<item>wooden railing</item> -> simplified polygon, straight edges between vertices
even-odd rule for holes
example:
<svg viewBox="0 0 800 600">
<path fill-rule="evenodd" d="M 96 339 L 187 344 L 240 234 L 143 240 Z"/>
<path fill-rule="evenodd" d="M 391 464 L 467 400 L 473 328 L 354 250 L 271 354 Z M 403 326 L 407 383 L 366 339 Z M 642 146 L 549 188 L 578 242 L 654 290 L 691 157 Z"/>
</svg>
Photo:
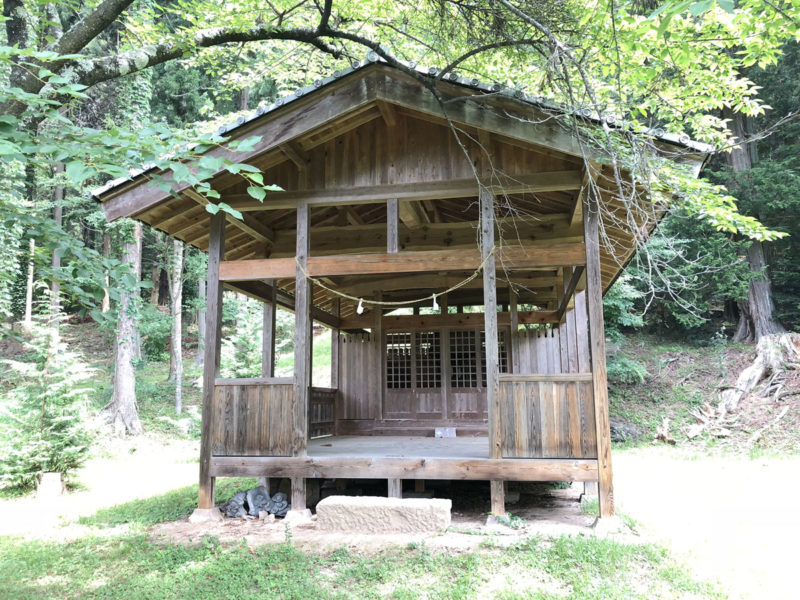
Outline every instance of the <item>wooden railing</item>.
<svg viewBox="0 0 800 600">
<path fill-rule="evenodd" d="M 591 374 L 572 374 L 535 375 L 500 375 L 500 401 L 503 432 L 502 456 L 508 458 L 597 458 L 596 432 L 592 380 Z"/>
<path fill-rule="evenodd" d="M 335 435 L 335 405 L 338 394 L 338 389 L 311 387 L 310 401 L 308 413 L 309 418 L 308 431 L 309 439 L 314 438 L 330 436 Z"/>
<path fill-rule="evenodd" d="M 294 396 L 293 378 L 256 378 L 252 379 L 216 379 L 215 386 L 211 439 L 211 451 L 213 456 L 291 456 L 292 404 Z"/>
</svg>

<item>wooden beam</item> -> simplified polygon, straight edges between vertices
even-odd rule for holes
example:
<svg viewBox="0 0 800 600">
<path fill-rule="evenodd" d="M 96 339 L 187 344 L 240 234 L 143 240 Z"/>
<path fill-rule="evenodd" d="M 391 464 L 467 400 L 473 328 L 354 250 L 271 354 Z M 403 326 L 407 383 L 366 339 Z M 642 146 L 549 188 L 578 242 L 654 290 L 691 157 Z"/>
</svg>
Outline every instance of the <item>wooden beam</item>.
<svg viewBox="0 0 800 600">
<path fill-rule="evenodd" d="M 396 111 L 393 106 L 382 100 L 378 100 L 376 103 L 383 119 L 388 127 L 393 128 L 397 123 Z"/>
<path fill-rule="evenodd" d="M 556 312 L 557 312 L 559 323 L 563 318 L 569 305 L 570 300 L 574 294 L 580 280 L 584 271 L 584 266 L 578 266 L 573 269 L 571 276 L 565 285 L 563 296 Z"/>
<path fill-rule="evenodd" d="M 273 230 L 266 226 L 250 215 L 243 214 L 241 220 L 230 214 L 224 213 L 228 223 L 250 235 L 259 241 L 272 244 L 276 238 Z M 198 193 L 192 189 L 187 189 L 184 193 L 195 201 L 200 205 L 204 207 L 210 203 L 207 198 Z"/>
<path fill-rule="evenodd" d="M 305 201 L 311 206 L 327 206 L 383 203 L 392 197 L 399 200 L 412 201 L 476 197 L 480 183 L 474 178 L 384 184 L 380 185 L 326 189 L 304 189 L 292 191 L 270 193 L 263 202 L 244 194 L 224 194 L 222 200 L 238 211 L 244 212 L 295 208 L 299 202 Z M 576 190 L 581 187 L 582 175 L 579 170 L 567 170 L 512 176 L 494 176 L 481 180 L 481 185 L 496 194 L 518 194 Z"/>
<path fill-rule="evenodd" d="M 222 298 L 222 286 L 219 277 L 219 266 L 224 255 L 225 239 L 225 214 L 219 213 L 211 217 L 208 262 L 206 306 L 206 334 L 204 350 L 203 390 L 202 403 L 201 441 L 198 509 L 210 509 L 214 507 L 214 477 L 210 471 L 211 447 L 211 437 L 215 388 L 215 380 L 219 373 L 221 342 Z"/>
<path fill-rule="evenodd" d="M 593 390 L 597 444 L 599 496 L 599 507 L 600 517 L 608 517 L 614 515 L 614 508 L 608 392 L 607 383 L 605 338 L 602 296 L 603 292 L 598 225 L 599 221 L 599 206 L 594 193 L 584 195 L 583 207 L 584 215 L 584 228 L 587 254 L 586 269 L 586 296 L 589 325 L 590 360 L 593 383 Z"/>
<path fill-rule="evenodd" d="M 387 253 L 397 253 L 399 249 L 399 241 L 398 237 L 399 233 L 399 223 L 398 200 L 395 198 L 391 198 L 387 200 L 387 224 L 386 228 L 387 232 L 387 242 L 386 247 Z"/>
<path fill-rule="evenodd" d="M 570 215 L 570 225 L 574 225 L 583 219 L 583 197 L 590 192 L 591 187 L 595 185 L 596 179 L 602 168 L 596 161 L 586 159 L 586 164 L 582 172 L 582 177 L 581 186 L 576 195 Z"/>
<path fill-rule="evenodd" d="M 567 223 L 568 216 L 563 213 L 527 219 L 498 218 L 496 235 L 500 235 L 511 245 L 519 243 L 526 246 L 547 245 L 554 243 L 583 242 L 583 232 L 581 223 L 571 227 Z M 343 223 L 333 226 L 312 227 L 312 255 L 319 256 L 339 253 L 345 248 L 350 252 L 367 253 L 388 251 L 387 226 L 382 223 L 345 227 Z M 413 251 L 441 249 L 474 248 L 478 221 L 463 221 L 454 223 L 431 223 L 412 230 L 400 224 L 398 228 L 398 250 Z M 274 258 L 293 257 L 295 250 L 294 230 L 277 230 L 275 244 L 271 247 L 270 256 Z M 389 210 L 391 198 L 386 204 Z"/>
<path fill-rule="evenodd" d="M 280 149 L 287 158 L 296 165 L 299 170 L 304 171 L 308 168 L 309 160 L 308 154 L 305 152 L 295 144 L 291 142 L 287 142 L 279 145 Z"/>
<path fill-rule="evenodd" d="M 450 250 L 373 254 L 350 254 L 307 258 L 307 271 L 312 277 L 366 275 L 450 271 L 472 271 L 479 267 L 483 259 L 479 251 L 472 249 Z M 585 249 L 582 243 L 561 243 L 546 246 L 528 248 L 503 248 L 501 257 L 498 251 L 492 264 L 497 262 L 507 271 L 578 265 L 585 264 Z M 294 259 L 286 258 L 225 261 L 220 266 L 220 278 L 224 281 L 239 281 L 290 278 L 295 273 L 296 263 Z"/>
<path fill-rule="evenodd" d="M 211 474 L 216 477 L 258 477 L 268 472 L 271 477 L 291 477 L 345 479 L 366 479 L 385 478 L 443 480 L 563 481 L 597 481 L 597 461 L 592 459 L 512 459 L 410 458 L 367 457 L 264 457 L 242 456 L 238 457 L 213 457 Z"/>
<path fill-rule="evenodd" d="M 438 292 L 449 287 L 463 282 L 465 278 L 464 274 L 456 273 L 433 273 L 423 274 L 375 276 L 367 278 L 363 277 L 348 277 L 336 279 L 337 288 L 351 295 L 365 297 L 375 290 L 389 291 L 402 290 L 427 290 Z M 556 284 L 556 280 L 552 276 L 538 272 L 532 272 L 524 274 L 515 274 L 514 279 L 515 283 L 525 281 L 521 285 L 527 290 L 552 290 Z M 460 287 L 459 289 L 482 289 L 482 280 L 477 278 Z M 520 275 L 531 275 L 524 278 Z"/>
<path fill-rule="evenodd" d="M 419 315 L 396 315 L 382 316 L 382 326 L 384 330 L 406 330 L 448 327 L 474 327 L 484 325 L 484 313 L 467 313 Z M 556 323 L 557 315 L 555 311 L 523 311 L 517 313 L 518 323 L 523 324 L 533 324 Z M 342 330 L 363 329 L 369 329 L 373 323 L 371 315 L 356 315 L 341 320 L 340 325 Z M 497 315 L 498 326 L 509 327 L 511 322 L 510 313 L 502 312 Z"/>
<path fill-rule="evenodd" d="M 226 159 L 236 162 L 245 163 L 284 143 L 357 111 L 375 100 L 375 81 L 367 78 L 327 86 L 322 93 L 308 96 L 243 127 L 237 129 L 235 137 L 241 139 L 251 136 L 260 136 L 260 141 L 252 146 L 252 150 L 245 152 L 237 152 L 223 146 L 209 151 L 206 155 Z M 151 182 L 152 176 L 143 175 L 127 185 L 121 186 L 101 197 L 106 218 L 111 222 L 121 217 L 134 216 L 147 210 L 175 194 L 190 188 L 187 184 L 173 182 L 170 171 L 161 175 L 168 182 L 172 182 L 170 191 L 164 191 Z M 222 168 L 214 177 L 224 173 Z"/>
<path fill-rule="evenodd" d="M 393 76 L 386 76 L 377 90 L 377 99 L 439 118 L 446 117 L 448 121 L 523 141 L 533 146 L 551 148 L 575 157 L 584 157 L 588 152 L 600 153 L 585 147 L 574 134 L 544 113 L 510 98 L 489 97 L 481 93 L 453 85 L 438 85 L 436 96 L 419 82 L 404 74 L 398 74 Z M 443 98 L 446 102 L 446 116 L 442 102 Z"/>
<path fill-rule="evenodd" d="M 240 282 L 229 282 L 225 283 L 225 287 L 234 291 L 242 293 L 247 296 L 263 302 L 269 300 L 272 296 L 273 285 L 260 281 L 244 281 Z M 329 327 L 336 328 L 340 325 L 340 319 L 336 316 L 318 307 L 314 306 L 311 313 L 313 320 Z M 291 312 L 295 312 L 295 300 L 293 296 L 276 287 L 277 304 Z"/>
<path fill-rule="evenodd" d="M 413 229 L 417 228 L 425 224 L 430 223 L 430 219 L 420 201 L 402 201 L 399 206 L 399 218 L 408 228 Z"/>
</svg>

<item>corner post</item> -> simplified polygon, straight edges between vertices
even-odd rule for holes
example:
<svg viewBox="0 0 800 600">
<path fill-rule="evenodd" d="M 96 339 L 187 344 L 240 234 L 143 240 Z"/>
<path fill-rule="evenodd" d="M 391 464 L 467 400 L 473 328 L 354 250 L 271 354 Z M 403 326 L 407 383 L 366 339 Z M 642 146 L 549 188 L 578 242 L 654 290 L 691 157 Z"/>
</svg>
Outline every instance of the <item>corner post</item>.
<svg viewBox="0 0 800 600">
<path fill-rule="evenodd" d="M 304 273 L 310 249 L 309 224 L 310 209 L 307 203 L 303 202 L 297 206 L 296 250 L 295 318 L 294 385 L 294 399 L 292 407 L 292 437 L 291 442 L 292 456 L 307 456 L 308 411 L 311 380 L 311 360 L 312 328 L 311 309 L 312 305 L 311 284 Z M 292 510 L 304 510 L 306 506 L 305 480 L 301 478 L 292 479 Z"/>
<path fill-rule="evenodd" d="M 609 413 L 606 364 L 605 359 L 606 355 L 602 295 L 602 278 L 600 261 L 599 228 L 599 199 L 595 191 L 583 195 L 583 209 L 584 237 L 586 249 L 586 293 L 589 330 L 590 361 L 592 376 L 597 444 L 599 501 L 600 517 L 613 517 L 614 511 Z"/>
<path fill-rule="evenodd" d="M 224 259 L 226 214 L 221 211 L 211 216 L 208 261 L 206 309 L 206 335 L 204 351 L 203 393 L 202 408 L 201 441 L 198 509 L 213 509 L 215 498 L 215 479 L 210 475 L 211 437 L 215 388 L 215 380 L 219 373 L 221 341 L 222 297 L 222 285 L 219 279 L 220 262 Z"/>
<path fill-rule="evenodd" d="M 490 256 L 495 248 L 494 223 L 494 193 L 482 185 L 479 192 L 481 234 L 480 241 L 482 258 L 485 263 L 483 269 L 484 315 L 485 323 L 485 340 L 486 392 L 489 427 L 490 457 L 499 460 L 502 456 L 502 439 L 503 435 L 500 408 L 498 332 L 497 311 L 496 269 L 494 256 Z M 505 515 L 503 480 L 491 480 L 491 512 L 496 515 Z"/>
</svg>

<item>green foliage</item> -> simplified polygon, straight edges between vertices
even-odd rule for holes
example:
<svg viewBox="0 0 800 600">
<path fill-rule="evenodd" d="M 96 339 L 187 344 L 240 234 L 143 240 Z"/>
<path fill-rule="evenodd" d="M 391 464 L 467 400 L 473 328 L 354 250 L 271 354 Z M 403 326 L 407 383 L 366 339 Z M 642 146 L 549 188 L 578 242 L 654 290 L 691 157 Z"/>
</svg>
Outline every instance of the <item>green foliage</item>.
<svg viewBox="0 0 800 600">
<path fill-rule="evenodd" d="M 617 353 L 608 359 L 607 371 L 607 375 L 610 382 L 616 382 L 626 384 L 643 384 L 650 373 L 642 363 L 623 354 Z"/>
<path fill-rule="evenodd" d="M 603 311 L 606 336 L 613 341 L 618 341 L 622 339 L 622 328 L 638 328 L 644 325 L 640 310 L 635 303 L 645 295 L 633 285 L 629 274 L 623 273 L 606 293 L 603 299 Z"/>
<path fill-rule="evenodd" d="M 141 347 L 143 358 L 152 361 L 168 360 L 168 339 L 170 335 L 171 319 L 170 315 L 161 311 L 155 306 L 149 303 L 144 303 L 139 310 L 138 326 L 141 339 Z"/>
<path fill-rule="evenodd" d="M 263 304 L 245 297 L 230 295 L 225 298 L 224 308 L 226 320 L 228 323 L 222 343 L 221 356 L 221 372 L 224 377 L 257 377 L 261 375 L 262 369 L 262 350 Z"/>
<path fill-rule="evenodd" d="M 30 339 L 25 342 L 26 355 L 23 360 L 1 360 L 4 370 L 0 374 L 2 408 L 0 414 L 0 487 L 31 488 L 40 473 L 52 471 L 69 474 L 83 463 L 88 455 L 91 439 L 86 423 L 87 390 L 83 385 L 90 376 L 90 371 L 77 354 L 69 351 L 59 336 L 57 328 L 35 323 L 30 332 Z"/>
</svg>

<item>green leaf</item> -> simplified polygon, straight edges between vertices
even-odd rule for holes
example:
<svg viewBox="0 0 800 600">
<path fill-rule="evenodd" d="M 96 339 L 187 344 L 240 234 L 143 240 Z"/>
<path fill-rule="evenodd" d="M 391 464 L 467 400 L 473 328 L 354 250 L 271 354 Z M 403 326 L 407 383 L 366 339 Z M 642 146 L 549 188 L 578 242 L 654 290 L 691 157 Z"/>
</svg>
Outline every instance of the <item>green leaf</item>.
<svg viewBox="0 0 800 600">
<path fill-rule="evenodd" d="M 80 185 L 88 178 L 93 175 L 94 170 L 83 163 L 82 161 L 74 160 L 65 164 L 65 172 L 70 181 L 76 185 Z"/>
<path fill-rule="evenodd" d="M 247 193 L 252 197 L 258 200 L 263 202 L 266 196 L 266 192 L 263 187 L 252 186 L 247 187 Z"/>
<path fill-rule="evenodd" d="M 734 0 L 718 0 L 718 4 L 723 10 L 729 14 L 733 14 L 734 10 Z"/>
<path fill-rule="evenodd" d="M 220 206 L 216 204 L 210 203 L 205 206 L 206 211 L 211 214 L 215 215 L 219 212 L 220 208 Z"/>
<path fill-rule="evenodd" d="M 232 142 L 231 146 L 237 151 L 240 152 L 250 152 L 254 150 L 256 145 L 262 140 L 262 136 L 252 136 L 234 145 Z"/>
</svg>

